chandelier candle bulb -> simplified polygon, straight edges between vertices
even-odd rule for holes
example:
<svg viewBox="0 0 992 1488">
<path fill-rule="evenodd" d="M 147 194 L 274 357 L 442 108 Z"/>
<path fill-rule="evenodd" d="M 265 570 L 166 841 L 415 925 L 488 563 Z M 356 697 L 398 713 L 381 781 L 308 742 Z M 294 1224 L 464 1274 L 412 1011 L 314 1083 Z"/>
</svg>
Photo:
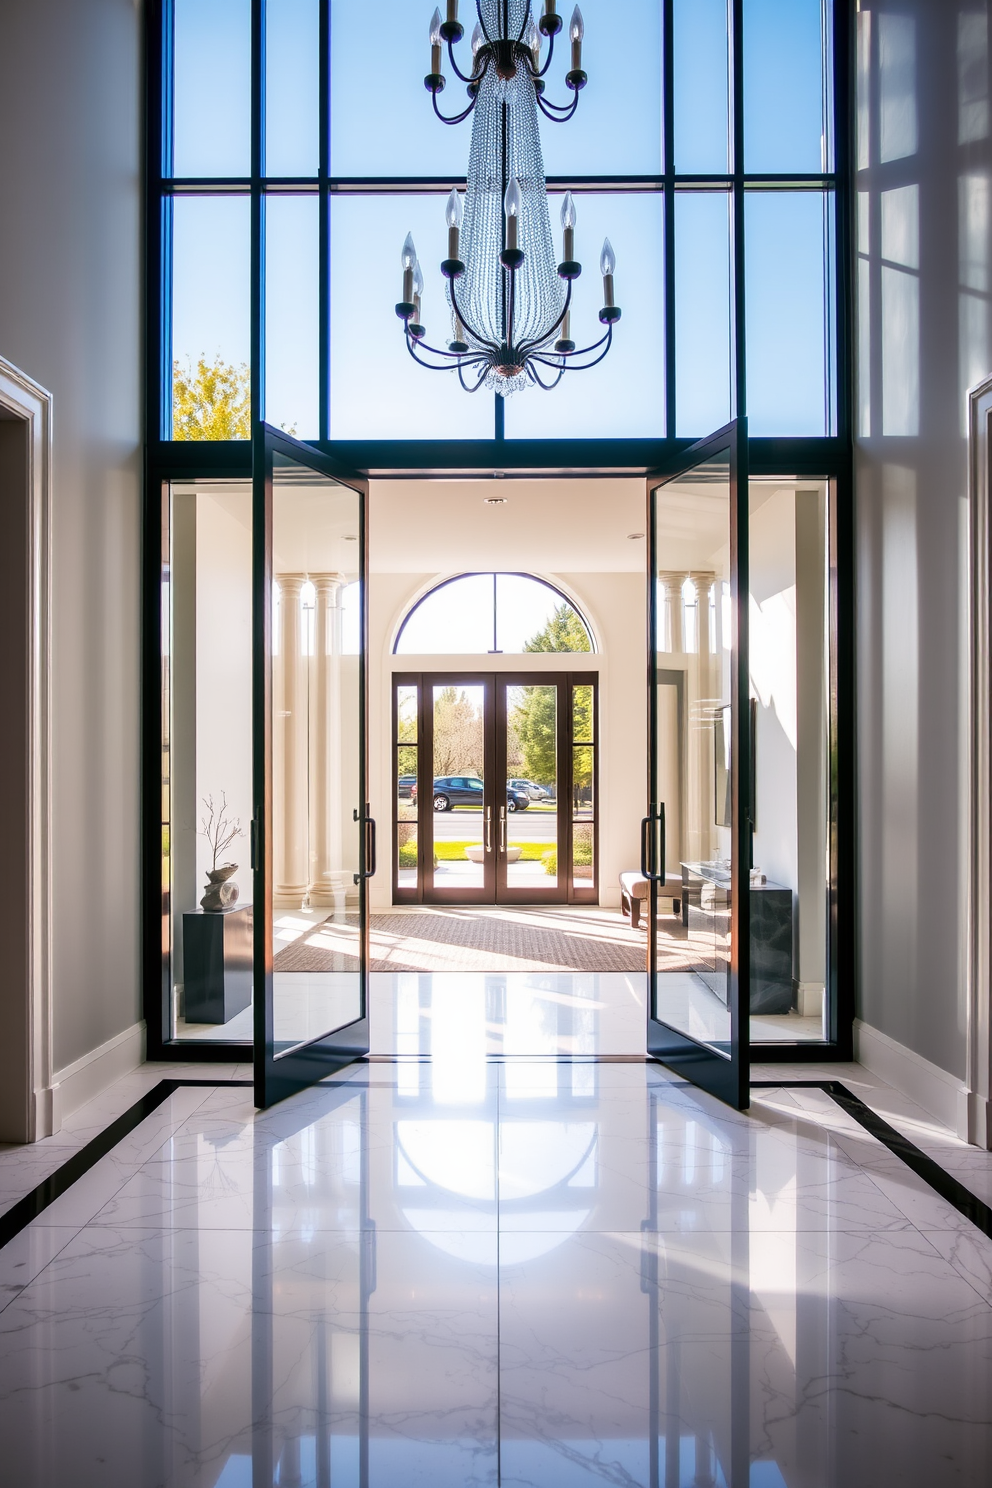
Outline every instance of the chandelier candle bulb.
<svg viewBox="0 0 992 1488">
<path fill-rule="evenodd" d="M 417 264 L 417 256 L 412 234 L 408 233 L 401 252 L 401 262 L 403 270 L 402 304 L 409 315 L 409 307 L 413 306 L 414 283 L 414 271 Z M 397 314 L 401 313 L 397 306 Z"/>
<path fill-rule="evenodd" d="M 435 76 L 440 75 L 441 69 L 442 47 L 441 28 L 441 18 L 439 10 L 435 8 L 430 25 L 431 63 L 431 74 Z"/>
<path fill-rule="evenodd" d="M 504 206 L 506 221 L 506 246 L 508 251 L 512 252 L 518 249 L 518 226 L 521 207 L 521 195 L 519 183 L 516 177 L 511 177 L 507 186 L 504 199 Z"/>
<path fill-rule="evenodd" d="M 600 264 L 603 277 L 604 301 L 604 308 L 611 309 L 615 307 L 614 288 L 614 277 L 616 262 L 615 254 L 608 237 L 604 242 Z"/>
<path fill-rule="evenodd" d="M 477 60 L 480 49 L 485 42 L 485 34 L 480 22 L 477 22 L 472 34 L 471 41 L 471 46 L 474 65 Z"/>
<path fill-rule="evenodd" d="M 424 289 L 424 282 L 422 270 L 418 260 L 414 267 L 413 274 L 413 289 L 414 321 L 418 326 L 421 322 L 422 297 Z"/>
<path fill-rule="evenodd" d="M 448 198 L 446 208 L 446 219 L 448 227 L 448 258 L 456 261 L 459 257 L 459 248 L 460 230 L 463 217 L 463 208 L 462 199 L 457 189 L 453 189 Z"/>
<path fill-rule="evenodd" d="M 581 71 L 582 65 L 582 41 L 584 34 L 584 24 L 581 9 L 577 5 L 573 12 L 570 24 L 571 52 L 571 67 L 573 72 Z"/>
<path fill-rule="evenodd" d="M 561 222 L 563 230 L 563 262 L 570 262 L 574 260 L 574 231 L 577 215 L 574 201 L 571 191 L 566 191 L 561 210 Z"/>
<path fill-rule="evenodd" d="M 524 44 L 530 52 L 532 67 L 535 73 L 539 73 L 541 66 L 541 35 L 532 14 L 523 37 Z"/>
</svg>

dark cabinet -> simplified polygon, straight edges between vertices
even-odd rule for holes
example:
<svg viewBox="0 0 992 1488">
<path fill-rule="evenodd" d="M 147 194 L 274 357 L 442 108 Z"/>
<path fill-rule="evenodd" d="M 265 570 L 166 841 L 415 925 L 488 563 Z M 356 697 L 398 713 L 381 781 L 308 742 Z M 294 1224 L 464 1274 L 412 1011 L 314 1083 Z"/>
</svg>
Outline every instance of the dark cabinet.
<svg viewBox="0 0 992 1488">
<path fill-rule="evenodd" d="M 752 1014 L 786 1014 L 793 1008 L 793 890 L 768 882 L 750 885 L 750 1010 Z M 698 965 L 696 973 L 726 1006 L 729 1000 L 730 873 L 720 865 L 711 863 L 682 863 L 682 915 Z"/>
<path fill-rule="evenodd" d="M 183 914 L 184 1017 L 187 1023 L 223 1024 L 248 1007 L 252 999 L 252 906 L 241 906 L 217 912 L 196 912 Z"/>
</svg>

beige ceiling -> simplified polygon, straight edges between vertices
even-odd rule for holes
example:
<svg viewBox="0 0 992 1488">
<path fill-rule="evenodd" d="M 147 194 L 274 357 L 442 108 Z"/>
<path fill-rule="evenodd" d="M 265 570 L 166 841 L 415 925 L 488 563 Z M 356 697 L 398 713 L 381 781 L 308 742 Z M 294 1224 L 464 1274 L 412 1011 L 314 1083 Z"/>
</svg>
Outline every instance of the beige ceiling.
<svg viewBox="0 0 992 1488">
<path fill-rule="evenodd" d="M 464 570 L 531 570 L 539 572 L 644 572 L 645 541 L 629 539 L 627 534 L 645 531 L 645 483 L 639 478 L 519 480 L 490 478 L 486 480 L 371 481 L 369 566 L 373 572 L 446 572 Z M 505 497 L 505 505 L 487 505 L 485 497 Z"/>
</svg>

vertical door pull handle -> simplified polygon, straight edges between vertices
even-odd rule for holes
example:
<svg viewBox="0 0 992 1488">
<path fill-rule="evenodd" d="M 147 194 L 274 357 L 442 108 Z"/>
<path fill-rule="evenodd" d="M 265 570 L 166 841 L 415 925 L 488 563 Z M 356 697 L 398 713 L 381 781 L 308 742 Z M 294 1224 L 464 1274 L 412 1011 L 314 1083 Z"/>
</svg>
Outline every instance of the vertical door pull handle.
<svg viewBox="0 0 992 1488">
<path fill-rule="evenodd" d="M 505 854 L 507 845 L 506 836 L 507 815 L 505 804 L 500 809 L 499 823 L 500 829 L 500 837 L 499 848 L 500 852 Z"/>
<path fill-rule="evenodd" d="M 367 803 L 365 820 L 366 840 L 365 865 L 364 877 L 369 880 L 377 872 L 377 838 L 376 821 L 369 815 L 371 805 Z"/>
<path fill-rule="evenodd" d="M 492 808 L 487 806 L 485 810 L 485 849 L 486 853 L 492 853 Z"/>
<path fill-rule="evenodd" d="M 250 866 L 251 870 L 256 870 L 259 866 L 258 839 L 257 818 L 252 817 L 250 821 Z"/>
</svg>

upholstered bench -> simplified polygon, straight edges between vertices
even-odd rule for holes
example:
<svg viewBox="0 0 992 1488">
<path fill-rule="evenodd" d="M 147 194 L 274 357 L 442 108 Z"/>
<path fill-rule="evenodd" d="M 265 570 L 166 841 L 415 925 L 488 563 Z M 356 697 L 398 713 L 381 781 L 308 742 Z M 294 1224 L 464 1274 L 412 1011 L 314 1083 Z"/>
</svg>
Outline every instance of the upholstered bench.
<svg viewBox="0 0 992 1488">
<path fill-rule="evenodd" d="M 630 917 L 633 929 L 640 926 L 641 901 L 647 901 L 650 893 L 650 881 L 637 872 L 631 871 L 620 874 L 621 906 L 623 914 Z M 673 912 L 678 915 L 681 909 L 682 881 L 680 876 L 666 874 L 664 882 L 659 884 L 659 897 L 672 899 L 673 904 Z"/>
</svg>

